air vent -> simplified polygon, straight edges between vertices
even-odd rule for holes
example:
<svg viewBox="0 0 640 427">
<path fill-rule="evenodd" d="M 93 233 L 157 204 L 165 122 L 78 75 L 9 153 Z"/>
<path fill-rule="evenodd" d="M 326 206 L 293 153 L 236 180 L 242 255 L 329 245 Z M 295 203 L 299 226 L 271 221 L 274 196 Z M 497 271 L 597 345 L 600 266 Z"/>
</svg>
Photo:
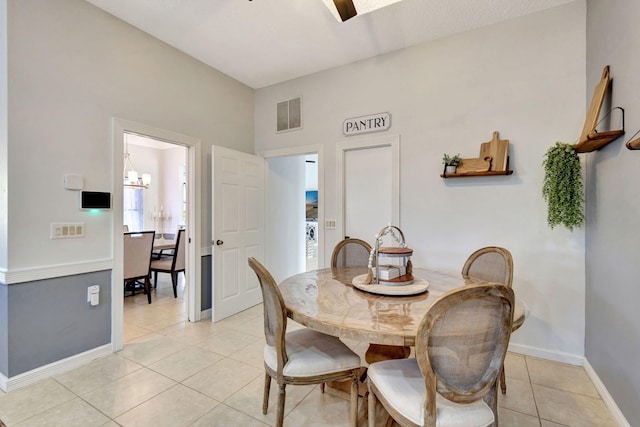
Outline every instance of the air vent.
<svg viewBox="0 0 640 427">
<path fill-rule="evenodd" d="M 277 103 L 277 132 L 293 130 L 301 128 L 301 97 L 291 99 Z"/>
</svg>

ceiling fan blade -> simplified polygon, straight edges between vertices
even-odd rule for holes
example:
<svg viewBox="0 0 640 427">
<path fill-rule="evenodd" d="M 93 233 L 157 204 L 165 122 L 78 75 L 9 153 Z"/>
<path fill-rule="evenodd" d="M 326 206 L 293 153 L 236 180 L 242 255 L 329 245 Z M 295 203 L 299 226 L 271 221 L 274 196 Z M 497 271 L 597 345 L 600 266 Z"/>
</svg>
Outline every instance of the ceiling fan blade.
<svg viewBox="0 0 640 427">
<path fill-rule="evenodd" d="M 333 0 L 337 10 L 343 22 L 347 20 L 356 16 L 357 12 L 354 5 L 352 0 Z"/>
</svg>

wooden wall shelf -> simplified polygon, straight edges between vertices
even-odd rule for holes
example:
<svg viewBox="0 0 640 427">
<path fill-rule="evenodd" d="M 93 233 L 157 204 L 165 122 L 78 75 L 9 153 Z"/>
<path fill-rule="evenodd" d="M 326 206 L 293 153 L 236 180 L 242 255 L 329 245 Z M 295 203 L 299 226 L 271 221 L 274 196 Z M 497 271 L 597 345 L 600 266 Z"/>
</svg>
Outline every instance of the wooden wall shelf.
<svg viewBox="0 0 640 427">
<path fill-rule="evenodd" d="M 475 172 L 469 172 L 458 174 L 448 174 L 444 173 L 439 176 L 445 178 L 473 177 L 482 176 L 494 176 L 509 175 L 513 174 L 513 170 L 508 170 L 504 171 L 497 171 Z"/>
<path fill-rule="evenodd" d="M 468 177 L 491 176 L 504 176 L 513 174 L 513 170 L 509 170 L 509 156 L 507 156 L 506 161 L 506 170 L 495 170 L 472 172 L 468 172 L 449 174 L 446 173 L 446 165 L 443 173 L 439 176 L 442 178 L 455 178 Z"/>
<path fill-rule="evenodd" d="M 624 134 L 624 110 L 618 107 L 622 113 L 622 129 L 601 132 L 597 132 L 596 128 L 605 96 L 610 84 L 609 67 L 608 65 L 604 67 L 601 79 L 595 88 L 579 142 L 573 148 L 578 153 L 588 153 L 599 149 L 618 138 Z"/>
</svg>

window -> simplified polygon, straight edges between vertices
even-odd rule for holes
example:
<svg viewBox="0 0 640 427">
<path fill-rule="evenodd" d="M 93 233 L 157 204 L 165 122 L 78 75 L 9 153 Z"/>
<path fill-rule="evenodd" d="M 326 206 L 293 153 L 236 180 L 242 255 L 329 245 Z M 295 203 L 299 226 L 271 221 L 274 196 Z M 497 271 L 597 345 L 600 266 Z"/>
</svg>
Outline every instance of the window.
<svg viewBox="0 0 640 427">
<path fill-rule="evenodd" d="M 129 231 L 142 231 L 144 226 L 144 204 L 143 191 L 142 189 L 128 188 L 124 188 L 123 199 L 123 224 L 128 226 Z"/>
</svg>

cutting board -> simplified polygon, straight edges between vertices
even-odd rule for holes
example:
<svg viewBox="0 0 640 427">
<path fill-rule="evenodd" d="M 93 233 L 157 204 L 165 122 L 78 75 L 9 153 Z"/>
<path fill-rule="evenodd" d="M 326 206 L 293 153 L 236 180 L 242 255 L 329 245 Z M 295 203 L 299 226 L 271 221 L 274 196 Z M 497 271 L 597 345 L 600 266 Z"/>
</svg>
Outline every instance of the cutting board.
<svg viewBox="0 0 640 427">
<path fill-rule="evenodd" d="M 480 159 L 483 159 L 488 156 L 492 158 L 490 170 L 493 171 L 506 171 L 507 167 L 508 150 L 509 140 L 499 140 L 499 132 L 495 131 L 493 134 L 493 138 L 490 142 L 482 143 L 480 150 Z"/>
<path fill-rule="evenodd" d="M 478 172 L 486 172 L 490 170 L 492 162 L 492 156 L 486 156 L 483 158 L 478 158 L 462 159 L 461 163 L 457 166 L 456 170 L 456 174 L 460 174 Z"/>
</svg>

